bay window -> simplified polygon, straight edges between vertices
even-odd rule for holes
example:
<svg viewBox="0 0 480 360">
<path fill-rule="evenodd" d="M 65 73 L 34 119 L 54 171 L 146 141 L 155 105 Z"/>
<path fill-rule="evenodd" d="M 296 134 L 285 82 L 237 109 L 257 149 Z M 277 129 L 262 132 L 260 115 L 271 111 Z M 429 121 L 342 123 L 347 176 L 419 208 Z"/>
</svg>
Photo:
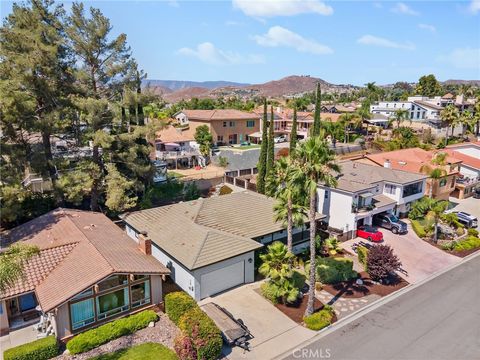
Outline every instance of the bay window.
<svg viewBox="0 0 480 360">
<path fill-rule="evenodd" d="M 150 303 L 150 281 L 148 280 L 137 284 L 131 285 L 131 290 L 132 308 L 140 306 L 145 304 Z"/>
<path fill-rule="evenodd" d="M 129 309 L 129 296 L 128 287 L 109 293 L 102 295 L 96 297 L 97 313 L 97 319 L 104 319 Z"/>
</svg>

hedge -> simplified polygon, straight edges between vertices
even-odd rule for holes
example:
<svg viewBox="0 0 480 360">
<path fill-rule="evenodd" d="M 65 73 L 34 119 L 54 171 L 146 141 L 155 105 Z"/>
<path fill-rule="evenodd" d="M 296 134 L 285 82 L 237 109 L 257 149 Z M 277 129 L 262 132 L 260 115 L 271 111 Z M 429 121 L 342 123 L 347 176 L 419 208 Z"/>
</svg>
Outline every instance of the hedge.
<svg viewBox="0 0 480 360">
<path fill-rule="evenodd" d="M 212 319 L 202 310 L 198 307 L 195 307 L 184 313 L 182 317 L 180 318 L 178 326 L 181 331 L 192 340 L 197 354 L 197 359 L 208 360 L 218 359 L 221 353 L 223 341 L 222 339 L 221 332 Z"/>
<path fill-rule="evenodd" d="M 365 271 L 368 271 L 367 261 L 368 253 L 368 248 L 364 246 L 358 246 L 357 251 L 359 263 L 362 264 Z"/>
<path fill-rule="evenodd" d="M 117 338 L 134 332 L 143 328 L 147 327 L 150 322 L 158 320 L 158 316 L 153 310 L 147 310 L 125 318 L 118 319 L 82 333 L 76 336 L 67 343 L 67 348 L 71 354 L 77 354 L 88 351 Z"/>
<path fill-rule="evenodd" d="M 317 277 L 322 283 L 331 284 L 349 280 L 357 277 L 358 274 L 353 270 L 353 261 L 349 259 L 345 258 L 317 258 Z"/>
<path fill-rule="evenodd" d="M 274 304 L 278 304 L 277 292 L 275 288 L 268 282 L 264 282 L 260 287 L 260 290 L 263 297 L 270 301 Z"/>
<path fill-rule="evenodd" d="M 422 238 L 426 237 L 426 232 L 423 226 L 418 220 L 411 220 L 411 224 L 414 231 L 420 238 Z"/>
<path fill-rule="evenodd" d="M 332 308 L 328 305 L 324 305 L 323 309 L 309 316 L 304 317 L 304 322 L 307 328 L 313 330 L 317 331 L 322 329 L 325 327 L 330 325 L 332 321 L 334 312 Z"/>
<path fill-rule="evenodd" d="M 467 239 L 456 242 L 454 246 L 453 245 L 453 249 L 457 251 L 470 250 L 478 248 L 480 248 L 480 238 L 474 237 L 475 236 L 471 236 L 467 238 Z"/>
<path fill-rule="evenodd" d="M 178 325 L 179 321 L 183 314 L 189 310 L 198 306 L 195 300 L 190 296 L 184 292 L 174 292 L 170 293 L 165 296 L 165 311 L 174 324 Z"/>
<path fill-rule="evenodd" d="M 49 336 L 44 338 L 28 343 L 12 348 L 8 349 L 4 351 L 3 356 L 4 360 L 46 360 L 54 357 L 59 354 L 59 349 L 57 341 L 55 336 Z"/>
</svg>

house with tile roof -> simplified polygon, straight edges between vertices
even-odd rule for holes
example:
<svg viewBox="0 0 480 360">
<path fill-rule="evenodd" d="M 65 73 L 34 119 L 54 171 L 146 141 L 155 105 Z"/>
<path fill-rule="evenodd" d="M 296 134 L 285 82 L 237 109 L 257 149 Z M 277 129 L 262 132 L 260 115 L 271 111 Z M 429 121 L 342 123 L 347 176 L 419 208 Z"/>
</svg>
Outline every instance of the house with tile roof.
<svg viewBox="0 0 480 360">
<path fill-rule="evenodd" d="M 460 174 L 456 181 L 456 187 L 452 194 L 452 196 L 462 199 L 472 196 L 476 189 L 480 189 L 480 141 L 476 141 L 476 142 L 462 143 L 449 146 L 446 149 L 442 150 L 451 156 L 462 161 L 460 165 Z"/>
<path fill-rule="evenodd" d="M 116 225 L 103 214 L 93 212 L 59 208 L 12 229 L 2 239 L 2 247 L 15 243 L 22 243 L 39 246 L 40 252 L 24 264 L 24 276 L 9 287 L 0 293 L 0 313 L 2 334 L 33 323 L 38 324 L 39 336 L 54 334 L 60 339 L 67 339 L 80 332 L 119 317 L 134 313 L 153 306 L 162 302 L 162 283 L 164 278 L 170 274 L 169 270 L 151 255 L 151 241 L 141 236 L 136 244 Z"/>
<path fill-rule="evenodd" d="M 260 130 L 260 124 L 256 114 L 234 109 L 216 109 L 212 110 L 183 110 L 176 113 L 174 117 L 178 123 L 185 126 L 188 125 L 193 134 L 198 126 L 207 125 L 213 137 L 214 144 L 218 145 L 239 144 L 243 142 L 255 140 L 250 138 L 252 133 L 253 134 Z"/>
<path fill-rule="evenodd" d="M 394 214 L 401 217 L 407 216 L 411 203 L 423 197 L 427 176 L 419 174 L 414 174 L 404 171 L 381 167 L 348 160 L 340 162 L 341 172 L 337 177 L 337 184 L 335 188 L 319 184 L 317 188 L 317 212 L 325 214 L 329 229 L 335 233 L 343 240 L 354 238 L 358 227 L 362 225 L 371 225 L 374 217 L 380 214 Z"/>
<path fill-rule="evenodd" d="M 286 231 L 283 224 L 274 220 L 274 200 L 258 193 L 244 191 L 214 197 L 206 198 L 123 214 L 121 217 L 125 223 L 127 234 L 135 241 L 143 232 L 152 242 L 152 254 L 171 271 L 171 279 L 182 289 L 197 300 L 205 298 L 239 285 L 254 282 L 255 251 L 276 240 L 286 242 Z M 294 252 L 298 252 L 309 246 L 309 234 L 306 226 L 294 228 Z M 324 216 L 317 213 L 317 220 L 322 220 Z"/>
<path fill-rule="evenodd" d="M 456 187 L 456 179 L 458 178 L 462 161 L 456 157 L 449 154 L 446 155 L 443 163 L 437 161 L 445 151 L 441 150 L 433 150 L 429 151 L 419 148 L 411 148 L 387 152 L 383 152 L 375 154 L 368 154 L 358 161 L 378 166 L 401 170 L 415 174 L 428 174 L 435 169 L 439 169 L 445 174 L 439 179 L 428 178 L 426 183 L 425 194 L 432 194 L 433 197 L 438 199 L 447 200 Z"/>
</svg>

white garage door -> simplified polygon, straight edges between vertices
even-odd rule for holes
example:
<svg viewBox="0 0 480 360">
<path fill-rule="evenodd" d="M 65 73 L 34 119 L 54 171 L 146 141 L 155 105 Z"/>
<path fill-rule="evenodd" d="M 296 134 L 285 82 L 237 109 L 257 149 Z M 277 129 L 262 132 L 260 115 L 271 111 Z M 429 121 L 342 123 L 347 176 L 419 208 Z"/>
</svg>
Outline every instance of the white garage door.
<svg viewBox="0 0 480 360">
<path fill-rule="evenodd" d="M 202 299 L 233 287 L 244 283 L 244 261 L 239 262 L 208 273 L 201 275 L 201 297 Z"/>
</svg>

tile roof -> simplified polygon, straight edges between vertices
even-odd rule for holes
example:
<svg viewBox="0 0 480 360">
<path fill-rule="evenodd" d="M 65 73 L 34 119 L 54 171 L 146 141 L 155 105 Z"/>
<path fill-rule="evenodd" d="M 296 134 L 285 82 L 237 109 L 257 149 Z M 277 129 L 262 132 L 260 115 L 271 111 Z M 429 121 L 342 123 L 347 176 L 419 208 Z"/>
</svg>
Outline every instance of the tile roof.
<svg viewBox="0 0 480 360">
<path fill-rule="evenodd" d="M 216 109 L 214 110 L 185 110 L 179 111 L 186 115 L 189 120 L 213 121 L 220 120 L 246 120 L 257 119 L 257 114 L 253 113 L 246 112 L 234 109 Z"/>
<path fill-rule="evenodd" d="M 480 170 L 480 158 L 475 158 L 477 157 L 470 156 L 459 151 L 455 151 L 455 148 L 451 149 L 446 149 L 442 150 L 446 152 L 451 156 L 462 161 L 462 164 L 466 164 L 465 165 L 475 169 Z"/>
<path fill-rule="evenodd" d="M 422 166 L 427 165 L 433 168 L 440 167 L 431 163 L 437 153 L 441 153 L 443 151 L 429 151 L 418 148 L 411 148 L 409 149 L 405 149 L 388 152 L 384 152 L 376 154 L 369 154 L 364 156 L 380 166 L 384 165 L 385 161 L 389 160 L 392 169 L 403 170 L 409 172 L 420 174 Z M 461 160 L 455 157 L 447 156 L 447 163 L 452 164 L 456 164 L 461 162 Z M 458 170 L 452 170 L 447 166 L 445 170 L 450 174 L 456 173 Z"/>
<path fill-rule="evenodd" d="M 171 143 L 184 142 L 193 141 L 194 139 L 195 130 L 189 127 L 181 129 L 182 128 L 177 128 L 173 126 L 169 126 L 157 132 L 156 133 L 156 142 L 167 143 Z"/>
<path fill-rule="evenodd" d="M 414 103 L 421 106 L 421 107 L 425 107 L 430 108 L 436 110 L 443 110 L 444 108 L 435 104 L 433 104 L 428 102 L 416 100 L 412 102 Z"/>
<path fill-rule="evenodd" d="M 6 236 L 9 243 L 20 241 L 39 246 L 41 252 L 26 264 L 25 278 L 22 282 L 23 290 L 30 291 L 34 288 L 40 305 L 45 312 L 49 311 L 100 280 L 114 273 L 129 273 L 168 274 L 169 270 L 152 256 L 146 255 L 139 250 L 137 244 L 132 240 L 116 225 L 103 214 L 92 212 L 58 208 L 11 230 Z M 17 294 L 22 288 L 15 286 L 0 294 L 1 299 L 12 295 L 13 291 Z"/>
<path fill-rule="evenodd" d="M 263 247 L 260 243 L 251 239 L 256 237 L 282 230 L 284 226 L 279 222 L 275 222 L 273 210 L 274 200 L 253 192 L 245 191 L 210 198 L 202 199 L 125 214 L 122 217 L 124 221 L 138 231 L 146 231 L 154 243 L 181 263 L 187 268 L 191 270 L 230 258 Z"/>
<path fill-rule="evenodd" d="M 339 163 L 341 169 L 341 173 L 338 178 L 337 188 L 345 191 L 356 192 L 367 190 L 372 188 L 376 183 L 384 181 L 400 184 L 406 184 L 422 180 L 427 177 L 424 175 L 414 174 L 400 170 L 386 168 L 354 161 L 344 161 Z"/>
</svg>

